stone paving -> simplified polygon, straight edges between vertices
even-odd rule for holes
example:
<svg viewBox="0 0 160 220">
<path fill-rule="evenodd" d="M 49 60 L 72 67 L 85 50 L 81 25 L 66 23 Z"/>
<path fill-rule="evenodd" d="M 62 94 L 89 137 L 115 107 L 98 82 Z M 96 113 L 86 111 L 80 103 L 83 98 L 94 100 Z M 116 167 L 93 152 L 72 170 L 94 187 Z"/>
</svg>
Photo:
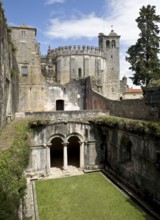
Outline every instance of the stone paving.
<svg viewBox="0 0 160 220">
<path fill-rule="evenodd" d="M 38 214 L 37 203 L 35 193 L 34 180 L 41 180 L 59 178 L 73 176 L 81 175 L 85 173 L 80 169 L 74 166 L 70 166 L 70 164 L 67 168 L 67 170 L 62 170 L 61 168 L 55 167 L 50 168 L 50 172 L 48 176 L 43 177 L 41 173 L 33 175 L 32 177 L 27 177 L 26 175 L 27 183 L 27 189 L 25 199 L 25 206 L 24 210 L 26 218 L 33 220 L 38 220 Z M 22 220 L 22 216 L 20 219 Z"/>
<path fill-rule="evenodd" d="M 81 175 L 85 173 L 80 169 L 74 166 L 69 165 L 67 169 L 68 170 L 63 170 L 57 167 L 50 168 L 50 171 L 49 176 L 42 178 L 45 179 L 49 179 L 58 178 L 72 176 Z"/>
</svg>

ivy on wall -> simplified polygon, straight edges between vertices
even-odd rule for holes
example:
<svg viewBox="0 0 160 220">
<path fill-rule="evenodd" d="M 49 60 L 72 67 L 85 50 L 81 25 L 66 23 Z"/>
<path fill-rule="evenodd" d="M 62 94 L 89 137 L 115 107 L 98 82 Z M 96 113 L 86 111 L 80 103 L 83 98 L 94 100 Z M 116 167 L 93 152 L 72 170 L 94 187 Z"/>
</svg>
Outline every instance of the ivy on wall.
<svg viewBox="0 0 160 220">
<path fill-rule="evenodd" d="M 0 131 L 0 148 L 4 150 L 0 153 L 0 219 L 13 220 L 18 219 L 18 211 L 21 200 L 25 194 L 26 184 L 26 180 L 24 174 L 24 169 L 27 167 L 29 159 L 29 127 L 27 121 L 20 121 L 18 122 L 13 122 L 8 126 Z M 4 146 L 6 142 L 6 146 Z"/>
</svg>

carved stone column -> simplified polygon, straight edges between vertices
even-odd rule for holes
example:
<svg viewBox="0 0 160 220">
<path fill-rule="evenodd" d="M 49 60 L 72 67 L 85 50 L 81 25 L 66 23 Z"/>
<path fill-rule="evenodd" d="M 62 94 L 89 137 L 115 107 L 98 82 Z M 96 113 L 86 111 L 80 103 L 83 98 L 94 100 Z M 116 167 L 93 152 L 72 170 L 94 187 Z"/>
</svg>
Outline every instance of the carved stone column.
<svg viewBox="0 0 160 220">
<path fill-rule="evenodd" d="M 80 149 L 80 168 L 83 169 L 84 167 L 84 142 L 79 141 Z"/>
<path fill-rule="evenodd" d="M 68 166 L 68 155 L 67 148 L 68 142 L 64 143 L 63 144 L 63 169 L 66 170 L 67 170 Z"/>
<path fill-rule="evenodd" d="M 51 148 L 52 144 L 47 144 L 49 145 L 45 145 L 46 153 L 46 167 L 45 165 L 46 169 L 46 174 L 49 174 L 51 165 L 50 156 L 50 146 Z"/>
</svg>

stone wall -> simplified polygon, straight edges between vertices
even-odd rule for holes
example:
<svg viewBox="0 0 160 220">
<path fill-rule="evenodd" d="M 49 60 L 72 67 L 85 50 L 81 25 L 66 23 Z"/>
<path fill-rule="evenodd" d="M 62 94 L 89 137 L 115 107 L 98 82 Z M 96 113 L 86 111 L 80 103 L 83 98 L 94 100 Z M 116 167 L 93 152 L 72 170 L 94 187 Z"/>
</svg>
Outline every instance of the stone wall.
<svg viewBox="0 0 160 220">
<path fill-rule="evenodd" d="M 14 113 L 17 111 L 18 99 L 19 84 L 18 81 L 18 70 L 17 63 L 15 57 L 15 48 L 11 40 L 10 31 L 11 31 L 6 22 L 6 20 L 3 9 L 1 3 L 0 4 L 0 127 L 2 127 L 6 125 L 6 123 L 14 117 Z"/>
<path fill-rule="evenodd" d="M 34 85 L 30 84 L 30 85 L 21 84 L 20 87 L 20 98 L 19 111 L 22 112 L 39 112 L 63 110 L 67 111 L 78 110 L 83 110 L 84 106 L 84 101 L 85 81 L 83 80 L 72 80 L 72 81 L 62 86 L 63 85 L 47 85 L 49 84 L 41 85 Z M 63 104 L 63 105 L 61 109 L 57 109 L 57 102 L 62 100 Z"/>
<path fill-rule="evenodd" d="M 90 77 L 89 76 L 86 80 L 86 96 L 85 109 L 90 110 L 98 109 L 103 110 L 108 110 L 110 114 L 110 115 L 127 118 L 136 119 L 150 119 L 152 116 L 150 114 L 151 107 L 146 105 L 144 101 L 144 99 L 124 100 L 114 101 L 115 100 L 110 100 L 106 98 L 99 93 L 95 91 L 92 89 Z"/>
<path fill-rule="evenodd" d="M 48 112 L 25 112 L 23 116 L 23 117 L 28 118 L 38 119 L 42 119 L 42 121 L 46 119 L 56 121 L 64 121 L 72 120 L 74 121 L 78 119 L 87 121 L 88 119 L 93 118 L 100 115 L 105 115 L 109 113 L 107 111 L 99 110 L 88 111 L 86 110 L 82 110 L 80 111 L 66 111 Z"/>
<path fill-rule="evenodd" d="M 156 140 L 152 137 L 144 137 L 136 135 L 122 131 L 114 129 L 109 129 L 106 127 L 101 127 L 101 132 L 103 136 L 103 145 L 105 145 L 105 164 L 107 170 L 113 175 L 120 180 L 127 186 L 128 186 L 142 197 L 142 198 L 156 206 L 160 206 L 160 147 L 159 140 Z"/>
<path fill-rule="evenodd" d="M 126 100 L 116 101 L 112 101 L 108 102 L 110 103 L 109 111 L 110 109 L 110 115 L 121 117 L 129 118 L 134 119 L 150 119 L 150 107 L 145 104 L 144 99 L 135 99 L 131 100 Z"/>
</svg>

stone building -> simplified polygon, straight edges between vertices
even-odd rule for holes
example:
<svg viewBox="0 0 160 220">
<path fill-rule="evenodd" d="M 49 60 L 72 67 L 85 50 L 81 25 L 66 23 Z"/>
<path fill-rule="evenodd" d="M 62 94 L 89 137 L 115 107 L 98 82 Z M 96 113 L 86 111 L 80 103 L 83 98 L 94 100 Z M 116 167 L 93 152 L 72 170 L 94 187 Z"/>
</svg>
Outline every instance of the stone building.
<svg viewBox="0 0 160 220">
<path fill-rule="evenodd" d="M 41 57 L 38 43 L 36 41 L 36 29 L 24 25 L 12 28 L 11 37 L 4 18 L 3 12 L 1 9 L 0 14 L 1 21 L 0 26 L 0 126 L 4 126 L 7 122 L 7 118 L 13 117 L 15 112 L 24 112 L 25 117 L 49 118 L 51 122 L 47 125 L 43 124 L 33 127 L 34 133 L 32 139 L 30 160 L 28 172 L 36 173 L 41 172 L 48 175 L 58 160 L 62 169 L 67 169 L 69 165 L 76 165 L 76 167 L 83 169 L 90 169 L 105 168 L 107 172 L 132 189 L 137 190 L 143 198 L 148 200 L 159 208 L 160 200 L 160 187 L 159 183 L 160 177 L 160 151 L 159 138 L 155 137 L 144 136 L 143 131 L 139 130 L 142 134 L 136 134 L 130 130 L 125 130 L 102 125 L 95 124 L 89 118 L 93 118 L 100 113 L 123 117 L 143 119 L 147 119 L 149 110 L 146 106 L 143 100 L 126 100 L 118 101 L 120 95 L 119 68 L 119 37 L 113 30 L 109 35 L 99 34 L 99 47 L 80 46 L 62 47 L 52 50 L 49 48 L 48 53 L 45 57 Z M 126 78 L 123 78 L 123 89 L 126 90 Z M 16 46 L 16 58 L 14 53 L 15 49 L 12 43 Z M 155 100 L 147 99 L 148 103 Z M 18 68 L 20 73 L 18 78 Z M 79 111 L 84 109 L 89 111 Z M 93 109 L 98 109 L 94 113 Z M 65 110 L 61 111 L 54 112 L 57 110 Z"/>
<path fill-rule="evenodd" d="M 14 45 L 13 45 L 11 40 L 10 31 L 11 31 L 6 22 L 6 19 L 4 15 L 4 11 L 2 7 L 1 6 L 2 3 L 0 1 L 0 127 L 1 127 L 5 126 L 8 121 L 12 118 L 14 117 L 14 113 L 17 111 L 18 103 L 18 93 L 19 89 L 18 78 L 18 69 L 16 60 L 15 55 L 15 50 Z"/>
<path fill-rule="evenodd" d="M 74 79 L 81 79 L 86 77 L 91 76 L 92 80 L 92 85 L 95 90 L 100 93 L 107 98 L 115 100 L 119 99 L 119 40 L 120 36 L 119 36 L 112 30 L 109 35 L 105 35 L 102 33 L 99 34 L 99 47 L 81 46 L 72 46 L 60 47 L 56 49 L 52 50 L 49 47 L 48 53 L 46 57 L 42 58 L 42 71 L 46 78 L 47 76 L 50 81 L 62 85 L 66 84 Z"/>
<path fill-rule="evenodd" d="M 143 97 L 143 90 L 139 88 L 128 88 L 126 92 L 124 92 L 123 97 L 123 99 L 142 99 Z"/>
<path fill-rule="evenodd" d="M 85 109 L 85 78 L 91 76 L 92 88 L 105 97 L 115 100 L 119 100 L 119 91 L 120 87 L 119 74 L 119 36 L 112 30 L 109 35 L 99 34 L 99 46 L 98 48 L 86 46 L 74 46 L 60 47 L 54 50 L 48 49 L 48 54 L 44 57 L 40 57 L 39 45 L 36 41 L 36 29 L 24 25 L 17 27 L 12 27 L 12 39 L 17 48 L 17 52 L 16 56 L 20 72 L 20 79 L 19 108 L 18 112 L 35 111 L 45 111 L 68 110 L 81 110 Z"/>
</svg>

